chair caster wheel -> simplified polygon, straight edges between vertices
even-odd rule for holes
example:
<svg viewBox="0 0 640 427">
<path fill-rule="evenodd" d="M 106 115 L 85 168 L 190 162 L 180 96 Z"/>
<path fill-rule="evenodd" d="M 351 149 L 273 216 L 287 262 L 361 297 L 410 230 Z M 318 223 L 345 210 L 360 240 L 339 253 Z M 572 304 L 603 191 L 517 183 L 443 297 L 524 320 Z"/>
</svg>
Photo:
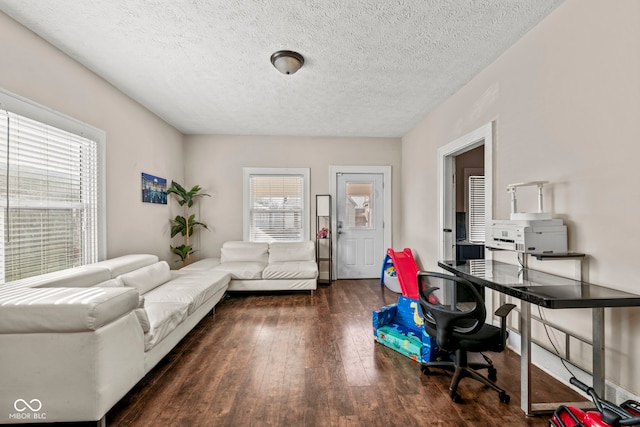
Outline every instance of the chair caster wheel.
<svg viewBox="0 0 640 427">
<path fill-rule="evenodd" d="M 428 367 L 424 365 L 422 365 L 421 368 L 421 372 L 426 375 L 429 375 L 430 373 L 430 371 Z"/>
<path fill-rule="evenodd" d="M 454 391 L 450 391 L 450 396 L 451 400 L 455 403 L 462 403 L 463 401 L 461 397 L 458 393 Z"/>
<path fill-rule="evenodd" d="M 497 371 L 495 368 L 491 367 L 488 370 L 488 379 L 491 381 L 495 382 L 497 379 Z"/>
<path fill-rule="evenodd" d="M 508 404 L 510 401 L 510 396 L 504 392 L 500 392 L 499 394 L 499 398 L 502 403 Z"/>
</svg>

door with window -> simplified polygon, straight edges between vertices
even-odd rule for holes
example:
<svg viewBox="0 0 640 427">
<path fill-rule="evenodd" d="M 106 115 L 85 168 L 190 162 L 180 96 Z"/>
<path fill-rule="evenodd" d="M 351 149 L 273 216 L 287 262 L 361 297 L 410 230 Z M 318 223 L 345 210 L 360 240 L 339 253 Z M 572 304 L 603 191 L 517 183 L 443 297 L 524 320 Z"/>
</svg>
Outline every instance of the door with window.
<svg viewBox="0 0 640 427">
<path fill-rule="evenodd" d="M 380 276 L 381 263 L 384 255 L 384 236 L 383 173 L 339 173 L 337 179 L 336 215 L 337 253 L 337 275 L 338 279 L 357 278 L 375 278 Z"/>
</svg>

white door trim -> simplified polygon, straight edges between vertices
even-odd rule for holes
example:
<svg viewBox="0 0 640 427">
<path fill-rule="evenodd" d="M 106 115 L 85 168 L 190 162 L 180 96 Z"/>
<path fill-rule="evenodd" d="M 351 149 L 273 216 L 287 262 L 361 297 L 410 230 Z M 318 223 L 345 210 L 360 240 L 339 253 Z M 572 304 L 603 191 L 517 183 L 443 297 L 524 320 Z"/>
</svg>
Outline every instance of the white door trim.
<svg viewBox="0 0 640 427">
<path fill-rule="evenodd" d="M 455 211 L 453 196 L 453 187 L 445 184 L 449 182 L 448 177 L 453 175 L 454 157 L 484 144 L 485 195 L 485 212 L 487 223 L 493 219 L 493 201 L 492 196 L 493 180 L 492 161 L 494 124 L 491 122 L 461 137 L 438 149 L 438 184 L 439 218 L 437 234 L 439 241 L 439 260 L 453 259 L 455 254 L 452 244 L 446 239 L 443 230 L 447 224 L 452 230 L 452 237 L 455 242 L 455 229 L 454 225 Z M 491 251 L 485 251 L 485 258 L 491 258 Z"/>
<path fill-rule="evenodd" d="M 332 245 L 334 249 L 332 256 L 332 273 L 333 277 L 337 277 L 337 235 L 334 231 L 337 230 L 337 212 L 336 207 L 337 181 L 337 175 L 344 173 L 383 174 L 383 204 L 384 208 L 383 229 L 383 247 L 387 248 L 391 247 L 392 237 L 392 229 L 391 176 L 391 166 L 355 166 L 329 165 L 329 174 L 330 182 L 329 187 L 333 202 L 331 204 L 331 214 L 332 222 L 331 227 L 334 232 L 331 233 Z M 380 254 L 381 264 L 384 258 L 384 254 Z"/>
</svg>

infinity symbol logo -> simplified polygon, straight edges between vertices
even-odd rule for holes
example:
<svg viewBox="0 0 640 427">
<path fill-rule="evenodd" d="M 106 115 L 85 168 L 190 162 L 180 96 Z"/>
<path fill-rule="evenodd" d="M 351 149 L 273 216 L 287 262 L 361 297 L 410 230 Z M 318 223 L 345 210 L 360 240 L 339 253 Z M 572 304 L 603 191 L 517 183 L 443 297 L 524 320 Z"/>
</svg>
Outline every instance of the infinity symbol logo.
<svg viewBox="0 0 640 427">
<path fill-rule="evenodd" d="M 17 399 L 14 403 L 14 407 L 16 411 L 21 412 L 25 411 L 25 410 L 29 409 L 34 412 L 39 411 L 42 407 L 41 401 L 37 399 L 33 399 L 28 402 L 23 399 Z"/>
</svg>

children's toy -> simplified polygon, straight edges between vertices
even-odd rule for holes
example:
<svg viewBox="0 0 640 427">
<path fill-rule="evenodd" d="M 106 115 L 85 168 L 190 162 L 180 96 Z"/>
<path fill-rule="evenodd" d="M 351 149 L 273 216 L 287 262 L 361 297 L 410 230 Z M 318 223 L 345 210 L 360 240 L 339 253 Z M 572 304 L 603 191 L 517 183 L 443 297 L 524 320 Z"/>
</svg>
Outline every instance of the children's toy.
<svg viewBox="0 0 640 427">
<path fill-rule="evenodd" d="M 380 280 L 380 284 L 386 286 L 390 290 L 396 293 L 402 293 L 400 286 L 395 267 L 392 262 L 391 258 L 387 253 L 383 262 L 381 275 Z"/>
<path fill-rule="evenodd" d="M 422 313 L 418 299 L 418 289 L 417 274 L 419 270 L 410 249 L 406 248 L 401 252 L 397 252 L 389 247 L 382 266 L 381 277 L 381 284 L 385 284 L 389 289 L 395 292 L 402 292 L 402 296 L 399 296 L 397 304 L 391 304 L 374 311 L 372 316 L 374 336 L 376 341 L 397 351 L 418 362 L 434 361 L 438 352 L 436 341 L 427 334 L 424 330 Z"/>
<path fill-rule="evenodd" d="M 435 361 L 438 350 L 436 341 L 424 332 L 422 313 L 418 301 L 403 296 L 399 296 L 397 304 L 388 305 L 373 311 L 372 316 L 374 339 L 381 344 L 393 349 L 417 362 Z"/>
<path fill-rule="evenodd" d="M 583 411 L 577 407 L 561 405 L 557 408 L 549 422 L 550 427 L 612 427 L 640 425 L 640 403 L 635 401 L 627 401 L 618 406 L 613 403 L 600 398 L 592 387 L 589 387 L 574 377 L 569 380 L 570 382 L 591 396 L 596 408 L 594 411 Z"/>
<path fill-rule="evenodd" d="M 394 251 L 393 249 L 389 248 L 383 264 L 383 273 L 381 279 L 382 280 L 384 276 L 384 271 L 388 259 L 390 260 L 395 269 L 402 293 L 406 297 L 416 300 L 418 299 L 418 289 L 417 274 L 419 269 L 413 257 L 411 250 L 407 248 L 400 252 Z"/>
</svg>

